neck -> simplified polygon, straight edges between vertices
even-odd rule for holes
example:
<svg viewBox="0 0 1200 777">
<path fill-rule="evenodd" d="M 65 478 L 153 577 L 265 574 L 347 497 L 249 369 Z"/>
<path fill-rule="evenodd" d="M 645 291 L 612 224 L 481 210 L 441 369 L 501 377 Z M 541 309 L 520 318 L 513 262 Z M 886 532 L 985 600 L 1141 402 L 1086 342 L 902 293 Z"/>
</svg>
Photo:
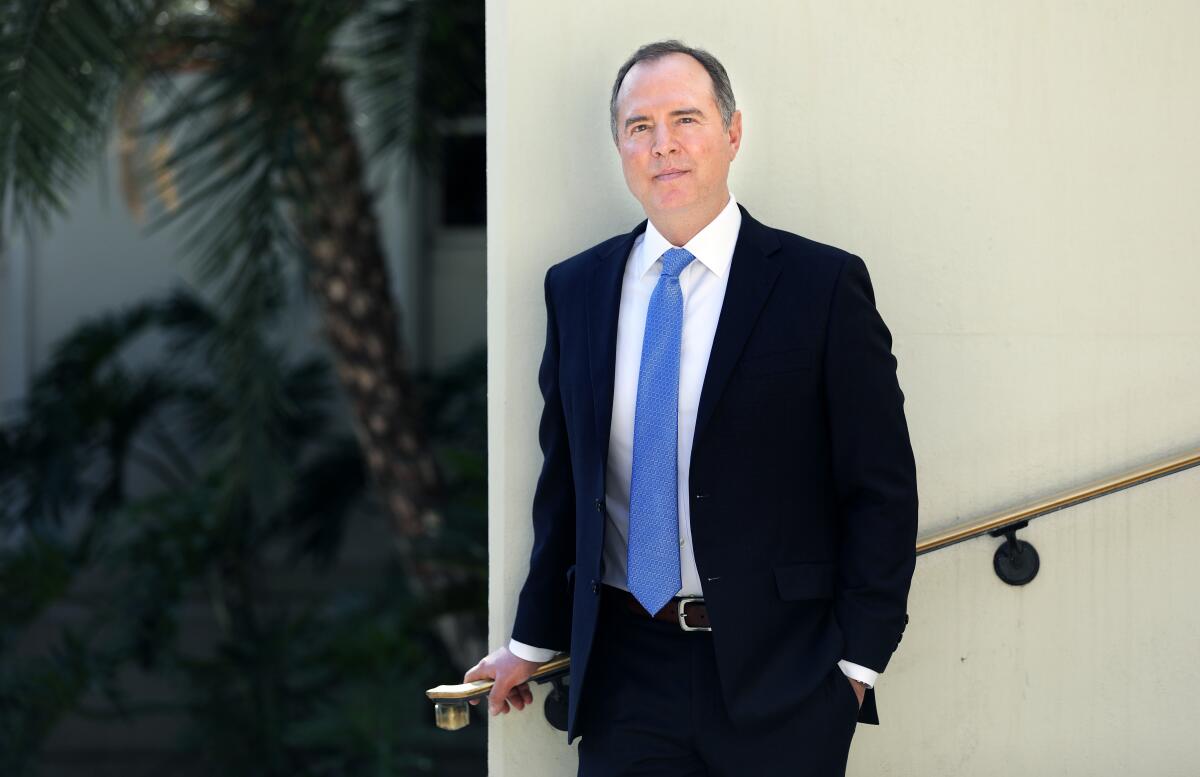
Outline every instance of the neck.
<svg viewBox="0 0 1200 777">
<path fill-rule="evenodd" d="M 663 237 L 676 247 L 682 247 L 716 218 L 730 201 L 728 190 L 718 201 L 717 205 L 704 208 L 689 209 L 685 212 L 647 214 L 648 218 Z"/>
</svg>

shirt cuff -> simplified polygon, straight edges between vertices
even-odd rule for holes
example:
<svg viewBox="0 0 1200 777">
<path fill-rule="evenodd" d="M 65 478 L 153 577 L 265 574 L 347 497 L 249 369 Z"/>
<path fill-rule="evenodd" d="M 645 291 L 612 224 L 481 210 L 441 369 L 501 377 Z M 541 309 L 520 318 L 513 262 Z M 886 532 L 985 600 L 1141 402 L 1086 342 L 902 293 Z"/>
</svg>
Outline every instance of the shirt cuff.
<svg viewBox="0 0 1200 777">
<path fill-rule="evenodd" d="M 839 660 L 838 665 L 842 672 L 848 677 L 859 681 L 863 683 L 869 688 L 873 688 L 879 675 L 879 673 L 866 667 L 844 660 Z"/>
<path fill-rule="evenodd" d="M 559 652 L 552 649 L 534 647 L 510 638 L 509 651 L 514 655 L 525 660 L 540 663 L 544 663 L 552 659 Z"/>
</svg>

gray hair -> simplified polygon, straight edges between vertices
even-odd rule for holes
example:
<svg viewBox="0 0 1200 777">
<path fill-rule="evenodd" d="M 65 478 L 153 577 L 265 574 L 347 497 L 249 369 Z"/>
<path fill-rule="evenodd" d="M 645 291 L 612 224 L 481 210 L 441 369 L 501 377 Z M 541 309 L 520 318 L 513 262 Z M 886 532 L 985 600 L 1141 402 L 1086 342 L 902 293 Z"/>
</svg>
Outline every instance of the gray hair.
<svg viewBox="0 0 1200 777">
<path fill-rule="evenodd" d="M 618 142 L 617 111 L 617 96 L 624 79 L 631 68 L 640 62 L 656 60 L 666 55 L 678 53 L 690 56 L 702 65 L 710 77 L 713 85 L 713 95 L 721 117 L 724 129 L 728 130 L 736 105 L 730 81 L 725 69 L 716 57 L 704 50 L 687 46 L 678 40 L 665 40 L 646 44 L 637 49 L 621 67 L 618 72 L 612 88 L 610 103 L 610 124 L 614 142 Z"/>
</svg>

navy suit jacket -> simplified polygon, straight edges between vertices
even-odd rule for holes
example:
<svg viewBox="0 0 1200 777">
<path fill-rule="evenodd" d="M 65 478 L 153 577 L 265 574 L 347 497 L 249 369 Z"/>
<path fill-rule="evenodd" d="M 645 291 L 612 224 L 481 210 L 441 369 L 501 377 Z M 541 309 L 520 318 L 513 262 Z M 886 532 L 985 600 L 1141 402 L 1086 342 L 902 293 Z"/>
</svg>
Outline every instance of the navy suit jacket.
<svg viewBox="0 0 1200 777">
<path fill-rule="evenodd" d="M 906 601 L 915 562 L 917 499 L 915 469 L 888 330 L 877 311 L 866 266 L 856 255 L 760 224 L 745 209 L 700 398 L 691 456 L 689 493 L 694 554 L 705 592 L 723 698 L 734 725 L 756 726 L 800 703 L 841 658 L 883 672 L 907 622 Z M 614 237 L 550 268 L 545 277 L 547 336 L 538 378 L 544 404 L 538 435 L 544 461 L 532 503 L 533 544 L 528 575 L 519 597 L 512 636 L 521 642 L 571 652 L 568 742 L 578 735 L 576 713 L 586 688 L 586 671 L 597 622 L 605 525 L 605 489 L 619 301 L 625 262 L 645 220 L 630 233 Z M 873 690 L 867 693 L 859 720 L 878 723 Z"/>
</svg>

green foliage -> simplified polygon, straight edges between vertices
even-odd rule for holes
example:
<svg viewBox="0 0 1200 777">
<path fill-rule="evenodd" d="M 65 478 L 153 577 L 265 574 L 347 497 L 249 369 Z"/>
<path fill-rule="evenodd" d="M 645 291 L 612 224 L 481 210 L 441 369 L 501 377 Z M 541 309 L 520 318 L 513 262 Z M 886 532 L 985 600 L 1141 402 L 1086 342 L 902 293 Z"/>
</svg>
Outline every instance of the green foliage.
<svg viewBox="0 0 1200 777">
<path fill-rule="evenodd" d="M 121 82 L 133 67 L 128 52 L 135 50 L 137 37 L 147 31 L 160 3 L 138 0 L 0 0 L 0 213 L 8 214 L 10 205 L 14 222 L 43 221 L 66 210 L 66 195 L 81 182 L 102 147 L 113 122 L 112 108 Z M 9 231 L 0 223 L 0 247 Z"/>
<path fill-rule="evenodd" d="M 485 107 L 484 26 L 484 3 L 467 0 L 440 0 L 436 2 L 414 2 L 410 0 L 368 2 L 362 12 L 354 17 L 355 46 L 337 51 L 356 87 L 364 94 L 363 108 L 373 130 L 368 155 L 373 162 L 393 161 L 404 151 L 415 150 L 418 161 L 428 161 L 438 141 L 439 122 L 463 115 L 483 116 Z"/>
<path fill-rule="evenodd" d="M 310 179 L 312 154 L 342 154 L 350 129 L 370 135 L 368 155 L 375 171 L 387 176 L 401 158 L 428 159 L 447 119 L 482 115 L 484 102 L 484 5 L 478 0 L 163 0 L 0 0 L 0 249 L 18 224 L 43 225 L 64 212 L 68 198 L 100 156 L 113 128 L 119 126 L 144 154 L 123 153 L 128 198 L 141 206 L 155 191 L 170 203 L 150 219 L 149 234 L 174 224 L 182 235 L 178 246 L 207 282 L 218 283 L 234 318 L 254 317 L 259 307 L 284 294 L 288 262 L 304 261 L 310 249 L 296 236 L 294 215 L 323 194 L 323 187 Z M 362 111 L 349 118 L 327 116 L 331 92 L 340 100 L 344 89 L 361 96 Z"/>
<path fill-rule="evenodd" d="M 359 448 L 330 410 L 337 399 L 327 365 L 315 358 L 293 358 L 269 336 L 274 308 L 255 327 L 237 326 L 195 297 L 179 293 L 83 324 L 60 343 L 25 401 L 0 428 L 0 774 L 33 774 L 45 738 L 65 720 L 78 715 L 136 725 L 146 715 L 176 714 L 182 725 L 176 752 L 187 753 L 194 773 L 221 775 L 392 775 L 422 773 L 434 767 L 432 714 L 421 691 L 457 674 L 429 628 L 430 618 L 447 611 L 483 612 L 485 600 L 483 358 L 477 354 L 453 372 L 421 380 L 441 463 L 449 474 L 446 511 L 455 527 L 422 549 L 466 581 L 438 601 L 416 601 L 394 559 L 381 563 L 382 574 L 365 586 L 336 583 L 347 530 L 356 521 L 368 521 L 381 542 L 391 537 L 370 492 Z M 151 676 L 173 691 L 167 701 L 129 698 L 124 679 L 131 671 Z M 84 617 L 31 650 L 27 636 L 50 628 L 52 607 L 69 602 Z M 208 639 L 197 639 L 182 613 L 205 602 L 213 620 Z M 136 367 L 131 354 L 149 342 L 166 355 Z M 480 747 L 479 739 L 457 736 L 455 744 Z"/>
<path fill-rule="evenodd" d="M 384 775 L 419 772 L 431 767 L 429 710 L 419 691 L 457 673 L 427 628 L 434 614 L 452 611 L 483 614 L 486 556 L 482 356 L 445 376 L 427 376 L 422 387 L 438 462 L 447 475 L 442 534 L 422 541 L 421 554 L 454 571 L 458 585 L 417 606 L 396 569 L 365 589 L 328 594 L 351 526 L 373 519 L 388 540 L 357 444 L 334 411 L 338 396 L 325 362 L 293 358 L 269 335 L 286 294 L 285 269 L 309 253 L 296 236 L 294 215 L 314 193 L 301 150 L 346 148 L 345 126 L 323 121 L 314 106 L 344 83 L 362 93 L 374 158 L 385 164 L 411 148 L 429 148 L 441 120 L 483 108 L 482 3 L 472 0 L 0 0 L 0 251 L 17 225 L 47 225 L 102 154 L 115 125 L 141 146 L 168 150 L 147 166 L 122 156 L 136 183 L 125 194 L 136 201 L 168 180 L 179 201 L 154 217 L 150 229 L 178 225 L 181 251 L 217 289 L 220 312 L 183 293 L 88 322 L 62 341 L 21 407 L 5 413 L 0 428 L 0 775 L 32 774 L 45 738 L 72 716 L 130 722 L 166 712 L 180 717 L 185 737 L 177 746 L 195 772 L 224 775 Z M 170 702 L 128 698 L 129 672 L 148 674 L 174 690 Z M 216 637 L 201 645 L 189 634 L 184 612 L 199 600 L 211 610 Z M 67 603 L 82 619 L 41 641 L 51 608 Z M 312 584 L 303 598 L 281 592 L 298 578 Z M 166 356 L 132 367 L 138 348 Z M 157 773 L 180 773 L 177 762 Z"/>
</svg>

